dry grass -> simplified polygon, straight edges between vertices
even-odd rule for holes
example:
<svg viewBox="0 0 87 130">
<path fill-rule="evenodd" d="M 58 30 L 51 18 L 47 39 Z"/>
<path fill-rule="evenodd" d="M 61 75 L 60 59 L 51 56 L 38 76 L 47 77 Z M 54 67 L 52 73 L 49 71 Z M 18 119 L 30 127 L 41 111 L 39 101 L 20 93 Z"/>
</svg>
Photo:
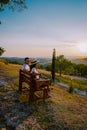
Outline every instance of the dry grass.
<svg viewBox="0 0 87 130">
<path fill-rule="evenodd" d="M 70 94 L 65 90 L 67 89 L 63 89 L 58 86 L 54 85 L 55 86 L 50 86 L 54 89 L 50 91 L 50 94 L 51 98 L 47 99 L 45 103 L 41 102 L 43 101 L 38 101 L 31 104 L 31 105 L 29 104 L 33 112 L 34 117 L 35 117 L 41 126 L 44 130 L 79 130 L 86 130 L 87 128 L 87 99 L 86 97 L 82 97 L 78 95 L 74 94 Z M 17 65 L 5 65 L 4 63 L 0 63 L 0 77 L 4 78 L 5 80 L 11 84 L 14 89 L 16 86 L 16 91 L 18 88 L 18 71 L 21 66 Z M 26 93 L 21 93 L 20 98 L 19 100 L 22 102 L 28 102 L 28 92 L 24 92 Z M 44 73 L 50 73 L 48 72 L 44 71 L 46 72 Z"/>
</svg>

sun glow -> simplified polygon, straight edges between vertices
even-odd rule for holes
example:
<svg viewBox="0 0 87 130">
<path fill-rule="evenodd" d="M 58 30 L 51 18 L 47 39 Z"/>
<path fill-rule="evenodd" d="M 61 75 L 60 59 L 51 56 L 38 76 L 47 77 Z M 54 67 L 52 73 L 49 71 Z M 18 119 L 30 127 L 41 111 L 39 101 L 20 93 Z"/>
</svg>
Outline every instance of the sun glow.
<svg viewBox="0 0 87 130">
<path fill-rule="evenodd" d="M 85 43 L 83 44 L 79 44 L 78 47 L 80 51 L 80 52 L 87 53 L 87 44 Z"/>
</svg>

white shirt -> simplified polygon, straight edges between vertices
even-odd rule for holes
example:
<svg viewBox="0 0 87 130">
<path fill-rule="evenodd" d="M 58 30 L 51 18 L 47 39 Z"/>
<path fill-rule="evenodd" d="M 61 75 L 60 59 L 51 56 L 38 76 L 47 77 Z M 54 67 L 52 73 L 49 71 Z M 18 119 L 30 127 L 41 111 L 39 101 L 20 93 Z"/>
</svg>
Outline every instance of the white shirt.
<svg viewBox="0 0 87 130">
<path fill-rule="evenodd" d="M 31 71 L 31 73 L 38 73 L 38 72 L 34 66 Z"/>
<path fill-rule="evenodd" d="M 31 71 L 31 73 L 34 73 L 39 74 L 39 73 L 34 66 Z M 36 75 L 36 79 L 40 79 L 39 75 Z"/>
<path fill-rule="evenodd" d="M 29 71 L 30 71 L 30 68 L 28 64 L 23 64 L 22 66 L 22 70 L 25 69 Z"/>
</svg>

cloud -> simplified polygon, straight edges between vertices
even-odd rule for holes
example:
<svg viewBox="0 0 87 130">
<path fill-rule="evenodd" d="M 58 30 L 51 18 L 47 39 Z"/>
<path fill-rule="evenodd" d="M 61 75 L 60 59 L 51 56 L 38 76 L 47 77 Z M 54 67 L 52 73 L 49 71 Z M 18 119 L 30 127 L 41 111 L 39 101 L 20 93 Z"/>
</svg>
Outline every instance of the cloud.
<svg viewBox="0 0 87 130">
<path fill-rule="evenodd" d="M 69 40 L 65 40 L 67 41 L 62 41 L 62 46 L 67 47 L 71 47 L 69 48 L 74 47 L 76 47 L 76 44 L 77 46 L 79 42 L 77 41 L 75 41 L 71 40 L 73 41 Z"/>
<path fill-rule="evenodd" d="M 67 40 L 62 42 L 66 43 L 79 43 L 77 41 L 73 41 L 72 41 Z"/>
</svg>

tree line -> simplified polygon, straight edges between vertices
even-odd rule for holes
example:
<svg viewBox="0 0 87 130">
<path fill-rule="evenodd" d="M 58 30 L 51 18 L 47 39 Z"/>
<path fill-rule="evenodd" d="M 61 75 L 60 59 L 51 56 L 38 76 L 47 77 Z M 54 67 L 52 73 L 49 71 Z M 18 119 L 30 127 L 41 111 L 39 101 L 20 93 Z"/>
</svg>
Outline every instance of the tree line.
<svg viewBox="0 0 87 130">
<path fill-rule="evenodd" d="M 54 62 L 55 66 L 55 71 L 57 74 L 58 72 L 61 77 L 61 74 L 70 75 L 82 76 L 87 77 L 87 65 L 83 64 L 76 64 L 72 62 L 66 58 L 65 59 L 64 55 L 58 55 L 60 56 L 56 56 L 55 59 L 55 64 Z M 52 66 L 53 62 L 51 63 L 48 65 L 47 65 L 45 69 L 48 71 L 52 71 L 53 67 Z"/>
</svg>

